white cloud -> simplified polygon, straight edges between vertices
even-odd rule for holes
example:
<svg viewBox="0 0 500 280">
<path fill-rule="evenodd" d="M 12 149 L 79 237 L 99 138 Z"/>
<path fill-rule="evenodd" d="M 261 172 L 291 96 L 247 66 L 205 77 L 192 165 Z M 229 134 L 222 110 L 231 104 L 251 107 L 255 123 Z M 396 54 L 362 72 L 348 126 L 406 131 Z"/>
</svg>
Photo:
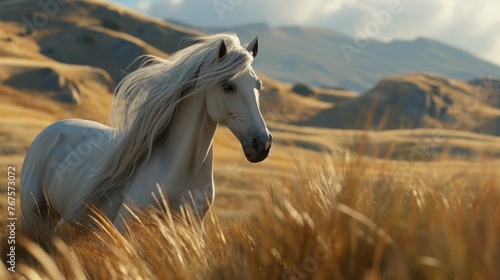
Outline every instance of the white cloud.
<svg viewBox="0 0 500 280">
<path fill-rule="evenodd" d="M 151 6 L 151 2 L 149 1 L 141 1 L 137 3 L 137 9 L 138 9 L 143 12 L 149 12 Z"/>
<path fill-rule="evenodd" d="M 182 4 L 183 0 L 169 0 L 168 2 L 172 4 L 174 6 L 178 6 Z"/>
<path fill-rule="evenodd" d="M 389 2 L 398 0 L 373 0 L 369 1 L 357 0 L 275 0 L 271 1 L 265 0 L 153 0 L 140 2 L 140 9 L 154 16 L 179 20 L 192 25 L 229 26 L 241 24 L 265 21 L 273 25 L 291 25 L 298 24 L 305 25 L 324 26 L 353 36 L 356 27 L 362 27 L 373 18 L 372 13 L 386 8 Z M 417 37 L 426 37 L 436 39 L 457 46 L 500 65 L 500 18 L 498 14 L 500 7 L 500 1 L 482 0 L 471 1 L 467 0 L 399 0 L 403 8 L 401 13 L 393 16 L 391 24 L 383 28 L 378 36 L 380 40 L 405 39 L 413 39 Z M 222 4 L 223 9 L 216 10 L 214 3 Z"/>
</svg>

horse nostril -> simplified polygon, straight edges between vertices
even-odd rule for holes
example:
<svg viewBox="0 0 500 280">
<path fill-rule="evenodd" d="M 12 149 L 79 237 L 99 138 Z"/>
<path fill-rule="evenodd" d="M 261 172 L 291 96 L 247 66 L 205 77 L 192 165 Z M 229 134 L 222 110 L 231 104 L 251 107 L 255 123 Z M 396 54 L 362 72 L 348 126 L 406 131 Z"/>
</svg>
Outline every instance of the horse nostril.
<svg viewBox="0 0 500 280">
<path fill-rule="evenodd" d="M 266 149 L 269 149 L 270 148 L 272 144 L 273 138 L 271 134 L 269 134 L 269 138 L 266 144 Z"/>
<path fill-rule="evenodd" d="M 270 140 L 266 142 L 265 147 L 266 150 L 270 149 L 270 148 L 272 144 L 272 140 Z"/>
<path fill-rule="evenodd" d="M 252 146 L 255 152 L 256 151 L 260 151 L 260 145 L 258 140 L 256 139 L 258 138 L 253 138 L 252 141 Z"/>
</svg>

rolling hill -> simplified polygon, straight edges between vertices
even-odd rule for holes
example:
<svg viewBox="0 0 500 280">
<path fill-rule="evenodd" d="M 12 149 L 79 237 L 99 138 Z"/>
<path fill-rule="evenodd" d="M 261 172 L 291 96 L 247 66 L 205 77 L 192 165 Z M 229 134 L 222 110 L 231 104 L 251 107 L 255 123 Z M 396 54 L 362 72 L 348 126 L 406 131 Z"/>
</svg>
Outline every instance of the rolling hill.
<svg viewBox="0 0 500 280">
<path fill-rule="evenodd" d="M 92 0 L 88 1 L 69 1 L 63 5 L 59 5 L 59 10 L 55 15 L 50 17 L 46 24 L 39 28 L 31 26 L 24 22 L 33 22 L 35 14 L 44 11 L 36 1 L 23 1 L 9 6 L 0 12 L 0 18 L 5 30 L 9 30 L 10 35 L 5 38 L 5 46 L 0 49 L 0 56 L 14 56 L 29 57 L 36 53 L 34 58 L 48 59 L 70 64 L 87 65 L 104 69 L 109 73 L 116 83 L 120 81 L 127 69 L 134 69 L 133 61 L 141 55 L 150 54 L 163 57 L 179 49 L 179 41 L 183 38 L 199 35 L 199 31 L 189 29 L 148 17 L 115 4 L 104 1 Z M 24 42 L 33 46 L 32 50 L 25 52 L 17 48 Z"/>
<path fill-rule="evenodd" d="M 300 125 L 344 129 L 360 129 L 383 130 L 427 128 L 433 128 L 472 131 L 493 135 L 500 135 L 500 81 L 491 79 L 474 80 L 469 82 L 451 79 L 443 76 L 420 73 L 408 73 L 410 74 L 388 76 L 380 80 L 377 85 L 364 94 L 344 101 L 338 102 L 332 107 L 321 112 L 308 120 L 295 123 Z"/>
</svg>

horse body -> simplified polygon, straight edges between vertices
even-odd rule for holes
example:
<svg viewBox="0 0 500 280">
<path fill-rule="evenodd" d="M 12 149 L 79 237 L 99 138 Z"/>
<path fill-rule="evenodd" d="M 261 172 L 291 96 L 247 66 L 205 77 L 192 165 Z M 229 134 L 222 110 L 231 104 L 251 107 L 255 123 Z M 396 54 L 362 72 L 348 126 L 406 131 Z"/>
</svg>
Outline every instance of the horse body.
<svg viewBox="0 0 500 280">
<path fill-rule="evenodd" d="M 213 137 L 218 124 L 210 120 L 207 112 L 203 109 L 204 101 L 192 99 L 186 101 L 179 109 L 177 122 L 173 125 L 171 135 L 167 143 L 156 145 L 149 160 L 132 178 L 124 187 L 122 193 L 116 193 L 99 206 L 106 216 L 118 226 L 122 218 L 129 216 L 129 211 L 122 203 L 127 201 L 132 205 L 141 209 L 158 206 L 155 198 L 161 198 L 160 190 L 168 197 L 171 209 L 176 210 L 187 203 L 198 216 L 203 217 L 208 210 L 207 201 L 213 201 Z M 33 142 L 25 158 L 25 163 L 21 177 L 22 182 L 39 182 L 45 184 L 47 198 L 55 212 L 68 222 L 73 219 L 67 208 L 73 203 L 80 204 L 85 202 L 79 199 L 90 190 L 96 172 L 104 162 L 104 151 L 113 147 L 113 140 L 110 136 L 113 129 L 96 122 L 74 119 L 69 119 L 54 123 L 44 130 Z M 23 211 L 32 211 L 46 203 L 42 185 L 23 184 L 22 197 L 32 196 L 35 200 L 23 199 Z M 188 130 L 184 127 L 194 127 Z"/>
<path fill-rule="evenodd" d="M 259 109 L 258 97 L 262 84 L 250 65 L 258 50 L 257 39 L 246 48 L 240 46 L 236 36 L 229 34 L 222 34 L 203 38 L 200 43 L 181 51 L 169 61 L 163 61 L 155 58 L 153 62 L 128 75 L 118 87 L 115 97 L 111 127 L 94 122 L 74 119 L 60 121 L 49 126 L 33 142 L 26 155 L 21 176 L 21 190 L 22 224 L 28 236 L 36 237 L 37 225 L 48 223 L 49 218 L 62 218 L 65 222 L 82 221 L 88 217 L 88 206 L 97 206 L 119 229 L 123 229 L 131 209 L 161 208 L 160 197 L 166 197 L 170 208 L 174 211 L 189 207 L 201 220 L 209 209 L 214 197 L 213 168 L 213 138 L 218 124 L 227 125 L 242 145 L 246 158 L 253 163 L 266 159 L 271 147 L 271 138 Z"/>
</svg>

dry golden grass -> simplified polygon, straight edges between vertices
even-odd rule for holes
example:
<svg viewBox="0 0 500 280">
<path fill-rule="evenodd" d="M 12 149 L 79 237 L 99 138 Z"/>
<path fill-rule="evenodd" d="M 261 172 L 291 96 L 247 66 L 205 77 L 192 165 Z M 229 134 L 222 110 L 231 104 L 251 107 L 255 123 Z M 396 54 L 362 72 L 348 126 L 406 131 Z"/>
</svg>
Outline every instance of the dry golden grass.
<svg viewBox="0 0 500 280">
<path fill-rule="evenodd" d="M 217 218 L 213 213 L 205 220 L 204 236 L 199 235 L 194 218 L 189 214 L 176 219 L 169 213 L 148 212 L 139 214 L 139 219 L 130 223 L 130 230 L 122 236 L 104 219 L 96 218 L 97 229 L 67 228 L 58 229 L 58 236 L 49 257 L 35 244 L 18 236 L 16 274 L 6 273 L 5 268 L 0 268 L 0 279 L 34 279 L 38 277 L 49 279 L 169 279 L 500 279 L 500 223 L 498 178 L 491 173 L 449 176 L 447 169 L 435 170 L 438 176 L 423 176 L 406 169 L 404 174 L 387 174 L 385 167 L 373 168 L 370 159 L 345 158 L 343 166 L 337 168 L 329 156 L 322 163 L 304 163 L 297 167 L 295 179 L 280 179 L 273 182 L 268 195 L 269 203 L 248 215 L 230 219 Z M 3 252 L 5 258 L 7 228 L 2 223 L 1 228 Z"/>
</svg>

